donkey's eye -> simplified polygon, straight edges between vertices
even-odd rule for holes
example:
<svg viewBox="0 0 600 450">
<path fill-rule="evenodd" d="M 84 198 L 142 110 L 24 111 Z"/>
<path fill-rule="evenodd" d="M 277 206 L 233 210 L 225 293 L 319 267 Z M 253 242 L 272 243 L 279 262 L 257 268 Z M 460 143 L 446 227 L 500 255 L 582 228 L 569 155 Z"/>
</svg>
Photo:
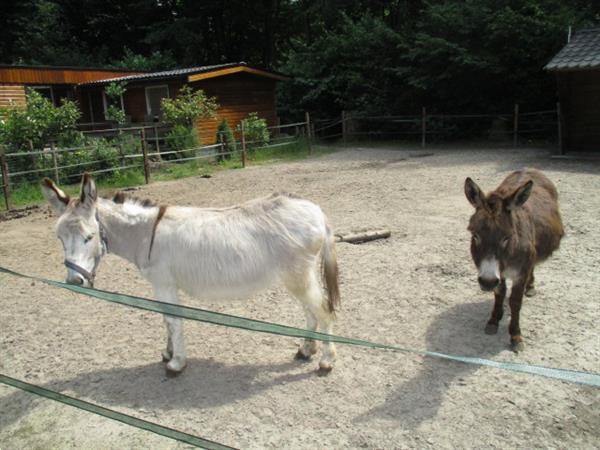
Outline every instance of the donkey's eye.
<svg viewBox="0 0 600 450">
<path fill-rule="evenodd" d="M 93 234 L 86 236 L 84 239 L 84 244 L 86 244 L 92 239 L 94 235 Z"/>
<path fill-rule="evenodd" d="M 472 237 L 473 241 L 475 245 L 479 245 L 481 243 L 481 239 L 479 235 L 477 234 L 473 234 Z"/>
<path fill-rule="evenodd" d="M 506 248 L 510 240 L 510 237 L 504 237 L 501 241 L 501 246 L 504 248 Z"/>
</svg>

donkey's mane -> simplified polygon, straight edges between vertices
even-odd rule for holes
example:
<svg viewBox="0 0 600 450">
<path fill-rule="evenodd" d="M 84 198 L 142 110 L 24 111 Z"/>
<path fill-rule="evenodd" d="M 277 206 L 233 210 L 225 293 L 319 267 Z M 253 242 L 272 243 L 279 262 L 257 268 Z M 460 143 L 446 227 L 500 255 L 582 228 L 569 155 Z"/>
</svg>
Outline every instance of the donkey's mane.
<svg viewBox="0 0 600 450">
<path fill-rule="evenodd" d="M 157 203 L 149 199 L 141 199 L 132 195 L 119 191 L 114 194 L 111 199 L 115 204 L 123 204 L 127 201 L 134 204 L 141 205 L 139 206 L 150 208 L 158 206 Z"/>
</svg>

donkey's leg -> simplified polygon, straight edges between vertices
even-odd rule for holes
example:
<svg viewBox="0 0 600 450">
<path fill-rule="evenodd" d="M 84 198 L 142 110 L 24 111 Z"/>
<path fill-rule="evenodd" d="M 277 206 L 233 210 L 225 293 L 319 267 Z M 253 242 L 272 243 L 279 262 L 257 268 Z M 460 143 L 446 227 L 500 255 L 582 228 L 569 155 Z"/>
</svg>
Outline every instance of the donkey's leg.
<svg viewBox="0 0 600 450">
<path fill-rule="evenodd" d="M 297 359 L 305 360 L 309 360 L 318 350 L 318 342 L 312 339 L 306 338 L 302 346 L 298 350 L 295 357 Z M 307 323 L 307 329 L 312 331 L 316 331 L 318 323 L 316 318 L 312 312 L 307 307 L 303 305 Z"/>
<path fill-rule="evenodd" d="M 514 281 L 509 300 L 509 303 L 511 311 L 511 317 L 509 327 L 509 331 L 511 338 L 511 349 L 516 352 L 523 351 L 524 347 L 523 339 L 521 335 L 520 324 L 520 312 L 522 304 L 523 295 L 525 290 L 525 284 L 529 277 L 526 276 L 521 279 Z"/>
<path fill-rule="evenodd" d="M 531 273 L 527 282 L 527 283 L 525 291 L 525 296 L 530 297 L 531 297 L 535 296 L 536 292 L 534 285 L 535 279 L 534 274 L 534 270 L 532 269 Z"/>
<path fill-rule="evenodd" d="M 503 305 L 507 290 L 504 278 L 499 285 L 494 291 L 495 299 L 494 307 L 485 329 L 485 334 L 496 334 L 498 330 L 498 325 L 503 315 Z"/>
<path fill-rule="evenodd" d="M 286 281 L 286 285 L 293 295 L 301 301 L 305 309 L 310 312 L 317 322 L 321 332 L 332 334 L 334 317 L 332 313 L 327 309 L 321 287 L 318 281 L 316 266 L 309 269 L 301 276 L 290 278 Z M 336 354 L 335 345 L 331 342 L 325 342 L 323 346 L 321 359 L 319 363 L 319 367 L 320 373 L 326 373 L 332 370 Z M 305 346 L 302 351 L 308 346 L 310 352 L 313 344 L 305 341 Z"/>
<path fill-rule="evenodd" d="M 183 332 L 183 324 L 181 319 L 165 315 L 164 319 L 168 334 L 166 351 L 163 352 L 163 359 L 169 359 L 166 368 L 168 376 L 174 376 L 182 372 L 186 365 L 186 359 L 185 346 Z M 175 304 L 179 304 L 179 300 L 176 288 L 168 287 L 154 286 L 154 290 L 156 299 L 161 301 Z"/>
</svg>

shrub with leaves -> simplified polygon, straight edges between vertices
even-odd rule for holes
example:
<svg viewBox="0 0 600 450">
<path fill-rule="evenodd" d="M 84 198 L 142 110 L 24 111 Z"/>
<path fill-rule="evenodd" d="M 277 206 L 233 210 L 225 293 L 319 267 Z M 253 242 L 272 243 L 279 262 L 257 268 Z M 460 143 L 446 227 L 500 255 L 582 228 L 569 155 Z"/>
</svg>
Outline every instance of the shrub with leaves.
<svg viewBox="0 0 600 450">
<path fill-rule="evenodd" d="M 196 120 L 202 118 L 209 118 L 213 117 L 218 105 L 214 97 L 207 97 L 203 90 L 192 90 L 188 85 L 184 85 L 180 90 L 178 96 L 173 99 L 164 97 L 161 101 L 161 107 L 165 122 L 174 125 L 179 125 L 189 127 L 193 127 Z"/>
<path fill-rule="evenodd" d="M 31 143 L 34 148 L 39 149 L 50 140 L 56 140 L 68 136 L 78 135 L 76 124 L 81 114 L 75 102 L 64 99 L 60 107 L 53 106 L 52 102 L 33 90 L 28 90 L 26 96 L 26 108 L 16 105 L 2 109 L 3 118 L 0 122 L 0 143 L 6 147 L 7 152 L 28 151 Z"/>
<path fill-rule="evenodd" d="M 196 129 L 181 125 L 176 125 L 165 135 L 169 150 L 177 152 L 176 157 L 179 158 L 193 156 L 194 151 L 199 145 L 199 141 Z"/>
<path fill-rule="evenodd" d="M 218 125 L 217 130 L 217 143 L 223 143 L 223 148 L 219 152 L 224 154 L 217 157 L 218 162 L 224 159 L 231 159 L 231 153 L 236 152 L 236 143 L 235 138 L 231 129 L 226 119 L 224 117 Z"/>
<path fill-rule="evenodd" d="M 123 125 L 126 121 L 126 115 L 121 106 L 121 97 L 126 91 L 125 85 L 122 83 L 112 82 L 106 86 L 105 91 L 108 105 L 106 112 L 106 116 L 108 120 L 115 121 L 119 125 Z"/>
<path fill-rule="evenodd" d="M 270 139 L 270 135 L 266 121 L 264 118 L 260 118 L 256 112 L 251 112 L 244 121 L 244 128 L 245 138 L 250 150 L 262 146 L 267 145 Z"/>
</svg>

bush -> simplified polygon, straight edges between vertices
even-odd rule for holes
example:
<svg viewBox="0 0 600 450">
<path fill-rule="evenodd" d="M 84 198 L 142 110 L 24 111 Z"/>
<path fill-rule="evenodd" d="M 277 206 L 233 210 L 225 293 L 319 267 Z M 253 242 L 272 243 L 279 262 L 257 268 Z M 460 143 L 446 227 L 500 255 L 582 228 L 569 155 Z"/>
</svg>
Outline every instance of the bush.
<svg viewBox="0 0 600 450">
<path fill-rule="evenodd" d="M 177 158 L 189 157 L 193 156 L 195 148 L 199 147 L 199 141 L 196 129 L 194 128 L 190 128 L 184 125 L 176 125 L 166 134 L 166 142 L 167 140 L 169 150 L 178 152 L 175 156 Z M 171 155 L 172 159 L 173 155 Z"/>
<path fill-rule="evenodd" d="M 231 129 L 226 119 L 222 119 L 217 128 L 217 143 L 223 142 L 223 148 L 218 153 L 225 153 L 217 157 L 218 162 L 224 159 L 231 159 L 231 153 L 236 152 L 236 143 L 235 138 Z"/>
<path fill-rule="evenodd" d="M 207 97 L 202 90 L 193 91 L 188 85 L 184 85 L 180 90 L 178 96 L 173 99 L 164 97 L 161 101 L 161 108 L 163 112 L 164 121 L 174 126 L 179 125 L 192 128 L 196 120 L 202 118 L 212 118 L 218 107 L 215 97 Z"/>
<path fill-rule="evenodd" d="M 127 91 L 123 83 L 112 82 L 107 85 L 105 91 L 108 105 L 106 112 L 107 119 L 116 122 L 120 126 L 126 122 L 126 117 L 125 113 L 121 107 L 121 96 Z"/>
<path fill-rule="evenodd" d="M 4 118 L 0 123 L 0 143 L 5 146 L 8 152 L 29 151 L 31 142 L 33 147 L 39 150 L 49 141 L 63 139 L 68 136 L 71 140 L 74 136 L 79 136 L 76 125 L 81 115 L 76 103 L 68 100 L 63 100 L 61 106 L 56 107 L 39 93 L 28 89 L 26 96 L 26 107 L 13 106 L 0 111 Z"/>
<path fill-rule="evenodd" d="M 270 139 L 270 135 L 267 127 L 267 123 L 265 119 L 259 118 L 257 113 L 254 112 L 249 114 L 248 118 L 244 119 L 244 132 L 246 141 L 250 150 L 262 146 L 267 145 Z"/>
</svg>

